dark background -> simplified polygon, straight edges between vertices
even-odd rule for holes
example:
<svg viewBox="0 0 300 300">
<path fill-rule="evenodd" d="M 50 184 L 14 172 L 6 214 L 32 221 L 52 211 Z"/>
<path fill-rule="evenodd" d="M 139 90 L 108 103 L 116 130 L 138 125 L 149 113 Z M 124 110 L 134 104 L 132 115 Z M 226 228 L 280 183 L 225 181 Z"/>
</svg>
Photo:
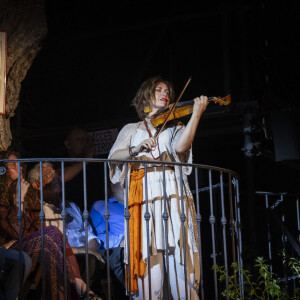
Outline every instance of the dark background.
<svg viewBox="0 0 300 300">
<path fill-rule="evenodd" d="M 162 75 L 174 83 L 177 95 L 191 75 L 192 80 L 182 99 L 189 100 L 202 94 L 210 96 L 224 96 L 231 92 L 232 104 L 225 108 L 211 103 L 201 120 L 193 146 L 194 162 L 228 168 L 239 173 L 245 240 L 253 249 L 258 244 L 256 231 L 265 217 L 260 203 L 255 202 L 254 191 L 259 190 L 278 192 L 299 192 L 299 105 L 298 96 L 300 92 L 299 77 L 299 10 L 293 1 L 169 1 L 143 0 L 69 2 L 57 0 L 48 0 L 46 4 L 48 35 L 26 78 L 22 84 L 19 107 L 16 116 L 12 121 L 14 144 L 25 157 L 64 157 L 63 137 L 66 130 L 71 127 L 80 127 L 89 131 L 116 128 L 120 129 L 129 122 L 137 122 L 137 116 L 130 104 L 139 85 L 149 76 Z M 242 151 L 245 146 L 245 137 L 250 138 L 251 151 Z M 282 139 L 290 134 L 291 138 L 287 140 Z"/>
<path fill-rule="evenodd" d="M 16 116 L 12 119 L 13 143 L 25 157 L 64 157 L 63 138 L 66 129 L 73 127 L 81 127 L 89 131 L 121 127 L 128 122 L 137 122 L 137 116 L 130 104 L 139 85 L 149 76 L 162 75 L 174 83 L 178 95 L 188 78 L 192 75 L 192 80 L 181 101 L 189 100 L 202 94 L 210 96 L 224 96 L 231 92 L 232 102 L 228 108 L 210 104 L 200 124 L 194 144 L 194 162 L 229 168 L 243 174 L 245 158 L 249 156 L 258 168 L 265 164 L 262 184 L 267 186 L 269 176 L 276 174 L 274 187 L 281 189 L 281 180 L 290 188 L 296 189 L 295 182 L 290 183 L 280 170 L 287 168 L 298 171 L 298 145 L 299 131 L 298 112 L 299 104 L 298 100 L 299 88 L 298 55 L 299 11 L 292 1 L 126 1 L 88 1 L 84 2 L 45 1 L 48 35 L 26 78 L 22 83 L 20 102 Z M 294 132 L 294 143 L 287 142 L 281 147 L 296 149 L 296 155 L 280 161 L 275 156 L 274 141 L 271 118 L 274 111 L 288 111 L 289 130 Z M 243 152 L 245 132 L 247 126 L 251 128 L 249 134 L 253 143 L 257 143 L 250 155 Z M 247 125 L 244 120 L 247 113 L 251 115 Z"/>
</svg>

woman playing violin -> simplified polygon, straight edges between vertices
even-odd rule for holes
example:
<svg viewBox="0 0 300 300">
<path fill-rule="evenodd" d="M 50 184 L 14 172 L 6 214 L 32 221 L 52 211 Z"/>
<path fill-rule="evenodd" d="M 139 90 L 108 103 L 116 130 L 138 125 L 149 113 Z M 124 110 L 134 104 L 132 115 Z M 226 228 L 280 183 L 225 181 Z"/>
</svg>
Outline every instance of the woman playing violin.
<svg viewBox="0 0 300 300">
<path fill-rule="evenodd" d="M 192 145 L 199 121 L 208 104 L 208 99 L 205 95 L 194 99 L 194 108 L 190 119 L 186 126 L 179 122 L 171 122 L 156 136 L 156 130 L 151 123 L 151 117 L 168 106 L 174 100 L 174 89 L 172 84 L 159 77 L 153 77 L 142 83 L 133 101 L 133 105 L 142 121 L 124 126 L 110 152 L 109 159 L 132 160 L 149 160 L 147 167 L 148 208 L 150 215 L 149 227 L 150 243 L 151 285 L 152 299 L 164 299 L 166 290 L 164 277 L 169 275 L 170 282 L 170 289 L 173 299 L 180 299 L 185 298 L 185 287 L 183 257 L 183 241 L 180 216 L 181 212 L 180 172 L 179 167 L 165 167 L 166 192 L 168 219 L 168 246 L 169 274 L 164 276 L 164 264 L 166 259 L 164 251 L 164 225 L 162 217 L 164 196 L 163 187 L 163 169 L 155 162 L 162 161 L 192 163 Z M 127 270 L 131 280 L 131 289 L 137 299 L 148 299 L 148 273 L 146 269 L 147 255 L 147 230 L 144 215 L 146 211 L 145 182 L 145 175 L 144 164 L 133 163 L 127 166 L 130 174 L 128 207 L 131 215 L 129 223 L 130 253 L 130 259 L 131 270 Z M 200 274 L 198 257 L 196 216 L 193 198 L 188 185 L 187 176 L 191 171 L 191 167 L 183 167 L 183 178 L 184 186 L 183 190 L 184 210 L 186 217 L 185 225 L 187 264 L 188 295 L 189 299 L 198 299 L 198 291 Z M 124 184 L 125 172 L 125 164 L 110 164 L 110 178 L 113 183 L 119 182 Z"/>
</svg>

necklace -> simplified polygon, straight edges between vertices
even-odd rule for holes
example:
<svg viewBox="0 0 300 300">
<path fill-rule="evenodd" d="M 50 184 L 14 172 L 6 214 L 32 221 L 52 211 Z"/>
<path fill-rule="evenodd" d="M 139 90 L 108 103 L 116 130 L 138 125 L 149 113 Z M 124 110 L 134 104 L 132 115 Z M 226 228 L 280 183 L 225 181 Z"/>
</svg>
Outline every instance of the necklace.
<svg viewBox="0 0 300 300">
<path fill-rule="evenodd" d="M 150 153 L 153 159 L 155 159 L 155 160 L 159 158 L 161 154 L 160 151 L 159 145 L 158 138 L 156 140 L 157 133 L 156 131 L 156 135 L 155 133 L 154 137 L 153 136 L 151 132 L 148 127 L 148 125 L 145 119 L 144 120 L 144 124 L 148 133 L 148 134 L 150 138 L 153 138 L 157 141 L 156 142 L 156 144 L 155 144 L 153 149 L 150 149 Z M 152 151 L 155 150 L 156 146 L 158 147 L 159 156 L 156 159 L 153 155 Z"/>
</svg>

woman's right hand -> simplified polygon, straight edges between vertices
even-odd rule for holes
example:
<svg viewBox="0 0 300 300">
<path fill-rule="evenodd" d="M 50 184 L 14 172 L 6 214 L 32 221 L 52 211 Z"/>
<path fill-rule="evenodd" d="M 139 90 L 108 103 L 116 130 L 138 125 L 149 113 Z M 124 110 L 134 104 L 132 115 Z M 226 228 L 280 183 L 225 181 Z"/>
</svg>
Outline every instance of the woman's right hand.
<svg viewBox="0 0 300 300">
<path fill-rule="evenodd" d="M 156 142 L 154 138 L 152 136 L 152 138 L 144 140 L 137 146 L 132 149 L 132 152 L 137 155 L 138 154 L 142 152 L 147 152 L 149 151 L 155 146 Z"/>
<path fill-rule="evenodd" d="M 144 152 L 149 152 L 156 144 L 156 142 L 154 138 L 149 138 L 151 139 L 146 139 L 136 146 L 117 150 L 113 153 L 112 154 L 110 158 L 114 160 L 124 160 L 131 159 L 139 154 L 139 153 Z"/>
</svg>

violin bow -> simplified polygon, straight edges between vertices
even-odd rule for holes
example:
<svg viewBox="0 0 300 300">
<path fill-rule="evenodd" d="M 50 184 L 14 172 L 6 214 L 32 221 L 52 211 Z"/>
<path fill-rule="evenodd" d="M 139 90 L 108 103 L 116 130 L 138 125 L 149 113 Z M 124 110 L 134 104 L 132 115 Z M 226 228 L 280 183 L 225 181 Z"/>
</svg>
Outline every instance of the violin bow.
<svg viewBox="0 0 300 300">
<path fill-rule="evenodd" d="M 190 75 L 186 83 L 178 97 L 170 110 L 170 111 L 160 128 L 157 132 L 155 136 L 156 140 L 157 139 L 160 133 L 161 133 L 165 126 L 168 121 L 169 118 L 174 111 L 176 107 L 176 106 L 180 100 L 186 89 L 190 82 L 192 78 Z"/>
</svg>

